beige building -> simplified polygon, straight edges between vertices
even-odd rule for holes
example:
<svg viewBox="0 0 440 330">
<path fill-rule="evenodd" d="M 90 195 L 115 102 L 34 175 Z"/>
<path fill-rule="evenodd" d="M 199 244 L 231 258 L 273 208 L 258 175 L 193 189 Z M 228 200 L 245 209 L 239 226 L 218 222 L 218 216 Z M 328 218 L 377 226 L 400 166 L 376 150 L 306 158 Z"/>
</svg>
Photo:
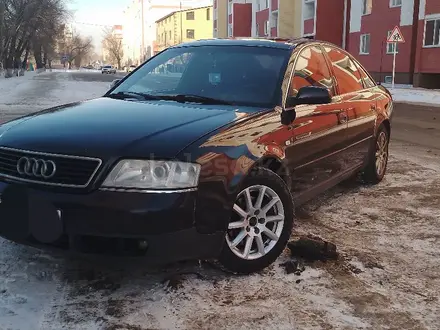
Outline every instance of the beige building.
<svg viewBox="0 0 440 330">
<path fill-rule="evenodd" d="M 214 0 L 213 11 L 214 9 L 213 33 L 214 37 L 220 38 L 235 37 L 274 37 L 287 38 L 300 37 L 302 34 L 302 14 L 303 6 L 307 5 L 314 0 Z"/>
<path fill-rule="evenodd" d="M 175 11 L 163 17 L 156 21 L 156 53 L 168 47 L 184 42 L 202 39 L 208 39 L 213 37 L 213 6 L 205 6 L 203 7 Z"/>
</svg>

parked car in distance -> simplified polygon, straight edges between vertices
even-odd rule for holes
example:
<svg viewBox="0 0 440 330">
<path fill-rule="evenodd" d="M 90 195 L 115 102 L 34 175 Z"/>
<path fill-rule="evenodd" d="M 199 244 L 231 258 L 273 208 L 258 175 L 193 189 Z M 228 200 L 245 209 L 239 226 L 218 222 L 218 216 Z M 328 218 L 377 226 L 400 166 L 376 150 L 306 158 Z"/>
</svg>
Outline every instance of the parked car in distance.
<svg viewBox="0 0 440 330">
<path fill-rule="evenodd" d="M 108 66 L 103 66 L 101 70 L 102 74 L 116 74 L 116 68 L 110 65 L 106 65 Z"/>
<path fill-rule="evenodd" d="M 131 66 L 127 67 L 127 72 L 129 73 L 135 70 L 137 66 L 133 65 L 129 65 Z"/>
<path fill-rule="evenodd" d="M 146 62 L 128 77 L 116 84 L 101 98 L 57 107 L 0 124 L 0 235 L 14 241 L 39 247 L 69 249 L 85 253 L 131 254 L 144 256 L 141 262 L 169 262 L 187 259 L 216 259 L 228 270 L 240 273 L 260 271 L 274 262 L 283 251 L 291 235 L 294 219 L 294 209 L 328 189 L 358 173 L 370 184 L 378 184 L 386 173 L 393 106 L 392 95 L 382 86 L 378 86 L 358 61 L 344 50 L 330 43 L 311 40 L 217 39 L 191 42 L 171 47 Z M 185 68 L 173 71 L 174 64 Z"/>
</svg>

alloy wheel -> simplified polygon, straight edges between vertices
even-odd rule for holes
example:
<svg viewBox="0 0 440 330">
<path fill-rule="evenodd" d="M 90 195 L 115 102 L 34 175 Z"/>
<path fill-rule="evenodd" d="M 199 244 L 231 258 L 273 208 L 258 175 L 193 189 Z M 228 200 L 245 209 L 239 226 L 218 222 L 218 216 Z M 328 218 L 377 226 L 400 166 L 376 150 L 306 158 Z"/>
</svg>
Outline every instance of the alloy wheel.
<svg viewBox="0 0 440 330">
<path fill-rule="evenodd" d="M 382 176 L 384 174 L 386 167 L 388 159 L 388 140 L 386 132 L 382 131 L 381 131 L 377 139 L 376 146 L 376 172 L 378 176 Z"/>
<path fill-rule="evenodd" d="M 255 185 L 246 188 L 239 193 L 233 207 L 234 211 L 231 218 L 226 235 L 226 242 L 233 253 L 239 257 L 246 260 L 254 260 L 263 257 L 272 250 L 278 241 L 283 230 L 285 217 L 284 208 L 281 199 L 273 189 L 263 185 Z"/>
</svg>

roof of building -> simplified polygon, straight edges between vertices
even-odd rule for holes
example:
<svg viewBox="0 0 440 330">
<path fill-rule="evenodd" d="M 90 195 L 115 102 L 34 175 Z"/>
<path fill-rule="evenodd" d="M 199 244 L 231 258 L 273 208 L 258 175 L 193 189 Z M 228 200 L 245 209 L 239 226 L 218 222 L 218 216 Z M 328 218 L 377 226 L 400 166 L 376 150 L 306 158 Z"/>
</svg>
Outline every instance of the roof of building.
<svg viewBox="0 0 440 330">
<path fill-rule="evenodd" d="M 290 39 L 278 38 L 214 38 L 210 39 L 203 39 L 179 44 L 173 47 L 207 46 L 250 46 L 265 47 L 285 49 L 291 49 L 297 47 L 299 44 L 314 41 L 308 38 L 294 38 Z"/>
<path fill-rule="evenodd" d="M 190 8 L 180 10 L 176 11 L 174 11 L 162 17 L 155 21 L 155 23 L 158 23 L 172 16 L 177 13 L 189 11 L 193 11 L 206 8 L 211 8 L 213 7 L 211 4 L 210 6 L 206 6 Z"/>
</svg>

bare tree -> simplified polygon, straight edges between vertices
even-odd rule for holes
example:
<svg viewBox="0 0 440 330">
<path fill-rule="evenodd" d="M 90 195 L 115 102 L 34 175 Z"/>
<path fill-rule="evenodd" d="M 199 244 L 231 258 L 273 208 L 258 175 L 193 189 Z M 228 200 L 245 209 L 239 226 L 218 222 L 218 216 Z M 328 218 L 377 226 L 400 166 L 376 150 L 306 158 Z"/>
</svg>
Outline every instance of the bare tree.
<svg viewBox="0 0 440 330">
<path fill-rule="evenodd" d="M 72 35 L 67 39 L 65 44 L 66 46 L 66 50 L 65 55 L 66 53 L 68 60 L 70 66 L 73 62 L 78 67 L 80 66 L 83 59 L 88 55 L 93 52 L 93 46 L 91 37 L 84 37 L 74 31 Z"/>
<path fill-rule="evenodd" d="M 62 24 L 67 17 L 67 12 L 63 0 L 0 0 L 1 4 L 0 31 L 0 62 L 4 62 L 4 67 L 7 69 L 6 76 L 9 77 L 17 73 L 19 69 L 23 70 L 31 51 L 34 56 L 37 64 L 37 68 L 44 68 L 49 54 L 54 52 L 57 37 L 58 37 Z"/>
<path fill-rule="evenodd" d="M 114 34 L 112 30 L 110 29 L 106 29 L 105 31 L 104 29 L 103 45 L 103 49 L 106 50 L 109 56 L 111 61 L 117 63 L 119 69 L 121 69 L 121 63 L 124 55 L 122 38 L 119 36 Z"/>
</svg>

